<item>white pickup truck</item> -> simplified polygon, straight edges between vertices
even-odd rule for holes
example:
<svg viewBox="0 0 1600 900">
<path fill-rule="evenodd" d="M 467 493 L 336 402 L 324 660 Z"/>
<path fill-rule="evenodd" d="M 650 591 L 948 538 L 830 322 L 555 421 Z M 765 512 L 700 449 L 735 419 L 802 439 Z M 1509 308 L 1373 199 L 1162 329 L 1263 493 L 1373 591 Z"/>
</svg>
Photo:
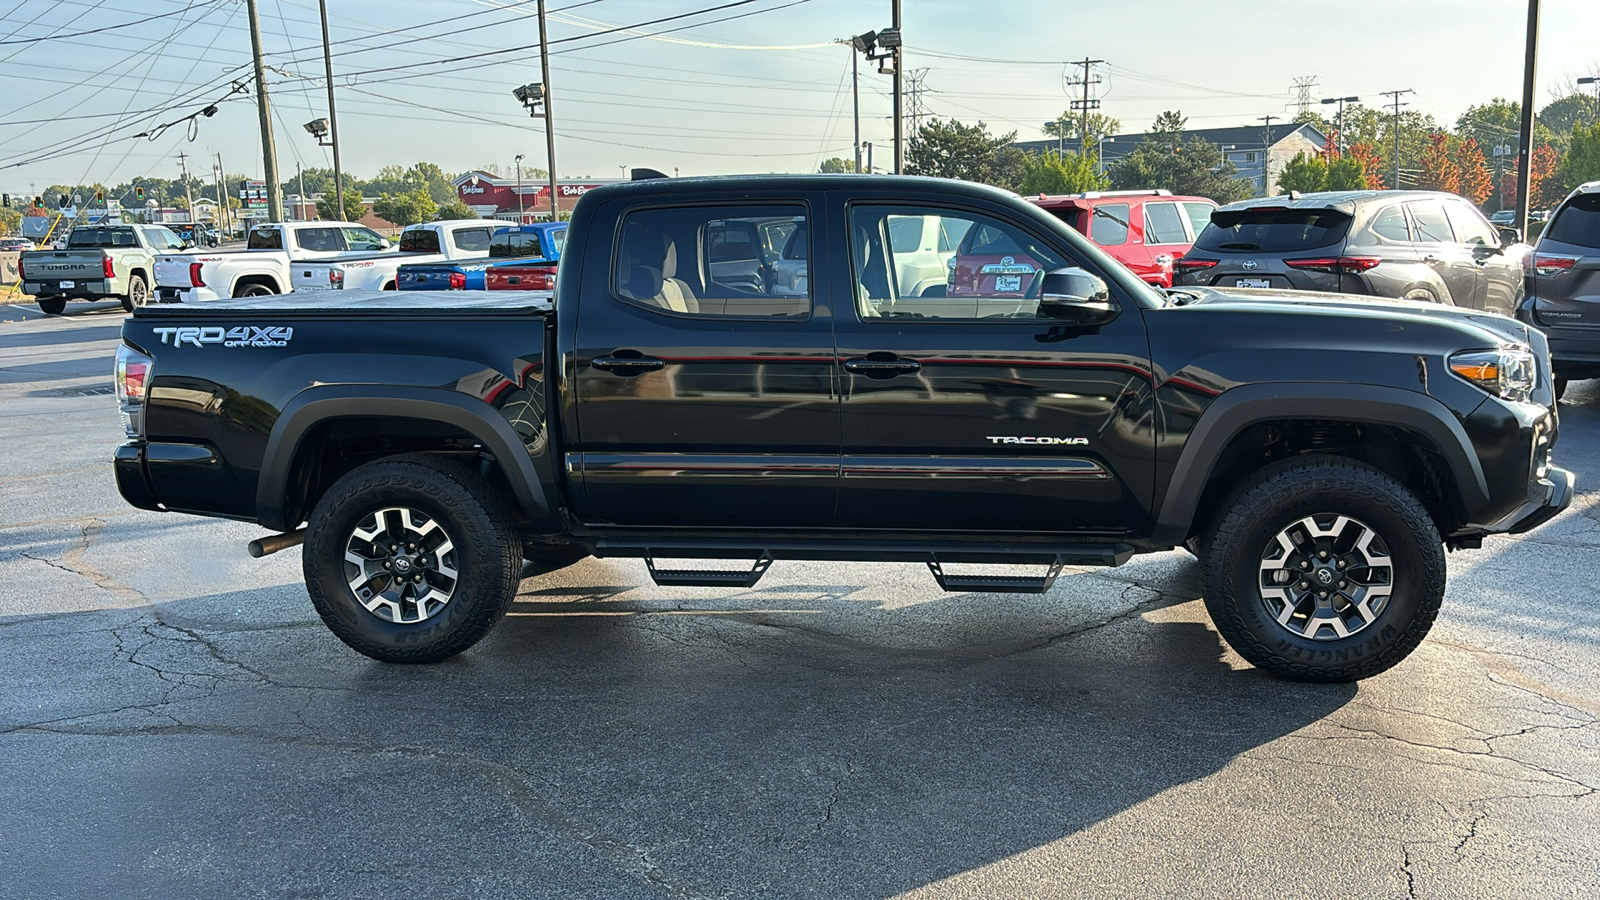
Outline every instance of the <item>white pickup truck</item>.
<svg viewBox="0 0 1600 900">
<path fill-rule="evenodd" d="M 365 257 L 374 252 L 394 252 L 393 243 L 371 229 L 355 223 L 311 221 L 261 224 L 251 230 L 245 250 L 224 251 L 208 250 L 158 256 L 154 266 L 158 298 L 161 302 L 191 302 L 286 293 L 291 289 L 291 266 L 305 262 L 355 256 Z"/>
<path fill-rule="evenodd" d="M 407 226 L 400 234 L 398 253 L 378 254 L 331 259 L 293 266 L 291 280 L 295 292 L 338 290 L 396 290 L 398 268 L 404 264 L 487 258 L 492 233 L 508 226 L 504 223 L 479 219 L 438 221 Z"/>
</svg>

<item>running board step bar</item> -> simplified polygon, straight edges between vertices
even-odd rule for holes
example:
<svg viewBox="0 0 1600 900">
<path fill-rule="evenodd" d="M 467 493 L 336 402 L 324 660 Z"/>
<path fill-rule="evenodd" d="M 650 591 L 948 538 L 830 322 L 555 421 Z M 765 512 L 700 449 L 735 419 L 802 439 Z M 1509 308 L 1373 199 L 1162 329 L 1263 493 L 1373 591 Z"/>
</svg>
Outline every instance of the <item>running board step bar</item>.
<svg viewBox="0 0 1600 900">
<path fill-rule="evenodd" d="M 655 558 L 647 553 L 643 558 L 655 585 L 661 586 L 708 587 L 725 587 L 748 588 L 753 587 L 758 583 L 774 561 L 770 554 L 764 552 L 748 571 L 734 570 L 707 570 L 658 568 Z"/>
<path fill-rule="evenodd" d="M 938 584 L 945 592 L 980 592 L 1003 593 L 1043 594 L 1052 587 L 1060 573 L 1063 563 L 1058 556 L 1049 566 L 1045 574 L 1041 576 L 1009 576 L 982 574 L 960 575 L 946 572 L 938 559 L 927 560 L 927 566 Z"/>
</svg>

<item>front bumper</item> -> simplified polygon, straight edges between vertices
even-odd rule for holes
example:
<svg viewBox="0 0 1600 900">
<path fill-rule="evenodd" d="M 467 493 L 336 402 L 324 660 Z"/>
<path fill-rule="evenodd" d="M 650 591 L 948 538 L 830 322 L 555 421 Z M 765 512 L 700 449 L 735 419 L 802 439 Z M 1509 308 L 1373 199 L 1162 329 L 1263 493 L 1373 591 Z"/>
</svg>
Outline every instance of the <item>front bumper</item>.
<svg viewBox="0 0 1600 900">
<path fill-rule="evenodd" d="M 1489 529 L 1493 532 L 1517 534 L 1526 533 L 1550 520 L 1570 505 L 1575 489 L 1575 477 L 1573 472 L 1551 465 L 1545 467 L 1530 479 L 1526 503 Z"/>
</svg>

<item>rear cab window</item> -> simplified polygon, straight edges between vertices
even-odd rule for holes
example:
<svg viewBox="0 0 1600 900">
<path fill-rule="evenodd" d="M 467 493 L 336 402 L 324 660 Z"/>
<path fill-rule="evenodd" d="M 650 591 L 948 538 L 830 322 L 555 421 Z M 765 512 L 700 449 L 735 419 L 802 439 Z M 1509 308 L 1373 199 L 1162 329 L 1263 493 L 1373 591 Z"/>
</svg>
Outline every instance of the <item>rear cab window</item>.
<svg viewBox="0 0 1600 900">
<path fill-rule="evenodd" d="M 1326 247 L 1341 241 L 1346 236 L 1352 217 L 1338 210 L 1313 208 L 1293 209 L 1282 207 L 1248 207 L 1234 210 L 1220 209 L 1211 214 L 1211 227 L 1205 230 L 1195 242 L 1195 249 L 1212 252 L 1246 251 L 1255 252 L 1288 252 Z"/>
<path fill-rule="evenodd" d="M 137 240 L 132 226 L 94 227 L 80 227 L 72 228 L 68 236 L 67 249 L 91 248 L 112 248 L 137 246 Z"/>
<path fill-rule="evenodd" d="M 264 228 L 258 227 L 250 231 L 247 243 L 247 249 L 254 250 L 283 250 L 282 231 L 278 228 Z"/>
<path fill-rule="evenodd" d="M 471 252 L 483 252 L 488 250 L 491 237 L 491 230 L 488 226 L 481 228 L 464 228 L 455 230 L 451 236 L 451 242 L 456 249 Z"/>
<path fill-rule="evenodd" d="M 402 232 L 400 239 L 399 251 L 414 253 L 436 253 L 441 252 L 441 245 L 438 233 L 430 229 L 415 229 Z"/>
<path fill-rule="evenodd" d="M 311 252 L 340 252 L 347 248 L 337 227 L 312 227 L 296 229 L 294 233 L 295 244 L 301 249 Z"/>
<path fill-rule="evenodd" d="M 750 204 L 727 203 L 636 209 L 625 214 L 615 244 L 612 295 L 618 300 L 659 314 L 735 318 L 808 318 L 812 307 L 808 284 L 798 293 L 778 285 L 776 274 L 783 244 L 773 248 L 771 242 L 807 229 L 806 206 L 786 203 Z"/>
<path fill-rule="evenodd" d="M 489 246 L 489 256 L 493 259 L 506 259 L 537 258 L 545 255 L 537 232 L 526 232 L 513 230 L 494 235 Z"/>
<path fill-rule="evenodd" d="M 1543 240 L 1561 243 L 1587 249 L 1600 251 L 1600 193 L 1579 193 L 1574 196 L 1555 213 L 1543 235 Z"/>
</svg>

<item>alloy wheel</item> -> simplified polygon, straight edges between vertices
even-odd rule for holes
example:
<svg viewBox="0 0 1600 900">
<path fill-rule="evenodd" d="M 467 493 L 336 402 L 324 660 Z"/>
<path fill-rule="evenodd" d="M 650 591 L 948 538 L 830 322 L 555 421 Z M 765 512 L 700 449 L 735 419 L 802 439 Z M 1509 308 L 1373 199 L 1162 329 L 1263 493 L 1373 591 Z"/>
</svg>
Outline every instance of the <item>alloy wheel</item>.
<svg viewBox="0 0 1600 900">
<path fill-rule="evenodd" d="M 454 595 L 459 578 L 453 540 L 440 523 L 422 512 L 404 507 L 389 507 L 372 513 L 357 524 L 347 541 L 345 555 L 345 577 L 356 600 L 371 614 L 395 624 L 413 624 L 428 620 L 442 611 Z"/>
<path fill-rule="evenodd" d="M 1267 612 L 1280 627 L 1299 638 L 1320 641 L 1341 640 L 1365 630 L 1384 613 L 1392 596 L 1395 572 L 1388 547 L 1373 528 L 1351 517 L 1335 514 L 1320 514 L 1301 518 L 1279 531 L 1263 550 L 1260 559 L 1259 598 Z"/>
</svg>

